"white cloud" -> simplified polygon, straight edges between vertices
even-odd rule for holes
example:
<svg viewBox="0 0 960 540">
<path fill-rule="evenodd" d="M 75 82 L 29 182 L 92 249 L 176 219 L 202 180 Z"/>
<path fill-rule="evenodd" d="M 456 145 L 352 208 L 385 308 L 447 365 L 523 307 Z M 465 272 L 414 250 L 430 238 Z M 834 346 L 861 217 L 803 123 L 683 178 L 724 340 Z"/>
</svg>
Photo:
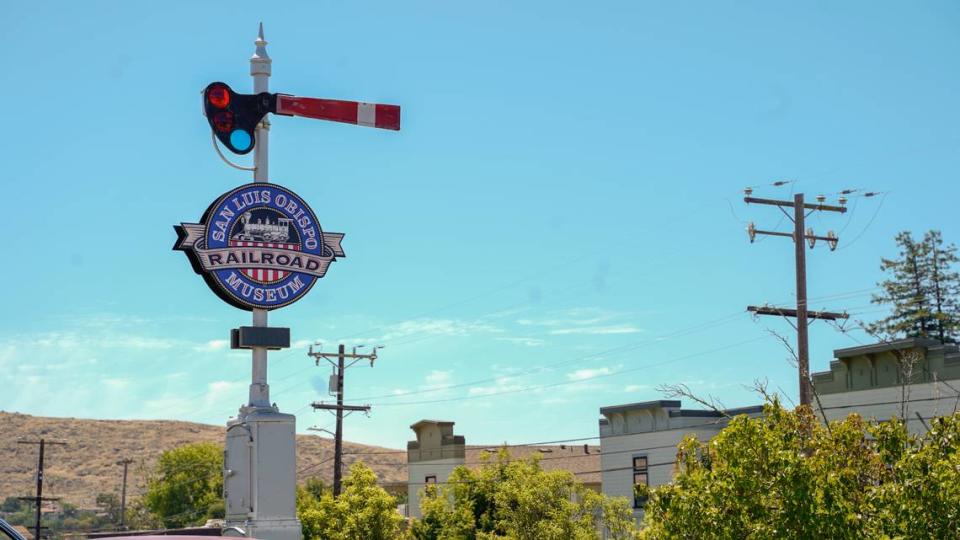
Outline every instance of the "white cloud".
<svg viewBox="0 0 960 540">
<path fill-rule="evenodd" d="M 597 308 L 575 308 L 555 313 L 551 317 L 540 319 L 523 318 L 516 321 L 521 326 L 543 327 L 550 335 L 570 335 L 574 334 L 587 335 L 601 335 L 637 333 L 643 331 L 631 323 L 613 324 L 617 318 L 623 320 L 624 314 Z"/>
<path fill-rule="evenodd" d="M 648 385 L 630 384 L 632 385 L 627 385 L 624 389 L 625 392 L 634 392 L 652 388 Z"/>
<path fill-rule="evenodd" d="M 597 308 L 571 308 L 571 309 L 555 312 L 551 318 L 543 319 L 518 319 L 517 323 L 524 326 L 542 326 L 547 327 L 595 325 L 612 319 L 618 317 L 617 313 Z"/>
<path fill-rule="evenodd" d="M 194 350 L 201 352 L 213 352 L 222 350 L 228 347 L 230 343 L 229 344 L 229 340 L 220 339 L 216 340 L 211 340 L 201 345 L 194 347 Z"/>
<path fill-rule="evenodd" d="M 121 378 L 105 378 L 100 381 L 111 390 L 120 390 L 124 389 L 128 387 L 131 381 L 129 379 Z"/>
<path fill-rule="evenodd" d="M 545 340 L 537 338 L 525 337 L 498 337 L 497 340 L 502 341 L 513 343 L 530 347 L 534 347 L 543 346 L 546 342 Z"/>
<path fill-rule="evenodd" d="M 208 391 L 205 397 L 206 409 L 211 409 L 215 407 L 226 409 L 228 404 L 242 401 L 246 402 L 246 391 L 249 386 L 246 382 L 220 380 L 209 383 L 207 387 Z"/>
<path fill-rule="evenodd" d="M 452 371 L 431 370 L 425 377 L 425 388 L 435 388 L 445 386 L 452 380 Z"/>
<path fill-rule="evenodd" d="M 489 386 L 482 386 L 472 387 L 468 390 L 468 394 L 473 396 L 497 394 L 507 392 L 518 392 L 526 387 L 523 384 L 511 383 L 512 377 L 500 377 L 495 380 L 493 384 Z"/>
<path fill-rule="evenodd" d="M 477 321 L 465 321 L 449 319 L 417 319 L 402 322 L 390 326 L 385 334 L 376 341 L 382 340 L 386 341 L 410 336 L 418 334 L 449 336 L 467 336 L 479 333 L 499 333 L 504 331 L 493 325 Z"/>
<path fill-rule="evenodd" d="M 643 330 L 632 325 L 618 325 L 616 326 L 599 326 L 577 327 L 564 328 L 551 330 L 549 334 L 556 335 L 570 335 L 574 334 L 587 335 L 602 335 L 625 334 L 630 334 L 642 332 Z"/>
<path fill-rule="evenodd" d="M 612 373 L 611 367 L 603 367 L 601 368 L 590 368 L 580 369 L 567 374 L 567 378 L 572 381 L 586 380 L 605 375 L 608 375 Z"/>
</svg>

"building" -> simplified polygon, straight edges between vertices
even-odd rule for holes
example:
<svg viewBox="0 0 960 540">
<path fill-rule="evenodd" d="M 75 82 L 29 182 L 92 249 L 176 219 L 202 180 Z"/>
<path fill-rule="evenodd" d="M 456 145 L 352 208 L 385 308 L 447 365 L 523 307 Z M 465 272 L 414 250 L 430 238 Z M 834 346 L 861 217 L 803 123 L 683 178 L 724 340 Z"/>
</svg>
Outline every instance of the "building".
<svg viewBox="0 0 960 540">
<path fill-rule="evenodd" d="M 638 521 L 642 516 L 643 500 L 634 497 L 634 485 L 641 484 L 655 487 L 672 481 L 675 470 L 677 446 L 686 436 L 692 434 L 702 441 L 709 440 L 725 427 L 728 419 L 725 415 L 715 410 L 683 409 L 679 400 L 656 400 L 601 408 L 599 424 L 601 453 L 602 489 L 604 495 L 627 498 L 633 502 L 634 516 Z M 762 405 L 724 411 L 729 416 L 744 414 L 755 416 L 762 414 Z"/>
<path fill-rule="evenodd" d="M 464 436 L 454 435 L 454 421 L 422 420 L 410 426 L 416 435 L 416 440 L 407 443 L 408 477 L 406 488 L 407 500 L 403 513 L 409 517 L 420 518 L 420 495 L 427 484 L 445 484 L 455 468 L 462 465 L 471 468 L 481 467 L 484 463 L 483 454 L 497 452 L 503 445 L 466 446 Z M 597 445 L 553 445 L 511 445 L 506 447 L 512 459 L 525 459 L 535 455 L 539 457 L 541 466 L 545 470 L 568 470 L 589 489 L 601 492 L 600 449 Z"/>
<path fill-rule="evenodd" d="M 835 350 L 830 370 L 813 374 L 812 379 L 820 403 L 815 405 L 829 420 L 840 419 L 854 412 L 870 420 L 888 420 L 893 417 L 906 417 L 907 426 L 912 433 L 924 433 L 931 418 L 951 414 L 957 410 L 960 397 L 960 352 L 955 344 L 943 344 L 936 340 L 923 338 L 909 338 L 894 341 Z"/>
<path fill-rule="evenodd" d="M 421 518 L 419 498 L 426 485 L 441 483 L 445 483 L 455 468 L 465 463 L 465 440 L 463 436 L 454 435 L 453 430 L 454 422 L 424 419 L 409 426 L 416 433 L 416 440 L 407 442 L 408 473 L 407 492 L 407 512 L 410 517 Z"/>
</svg>

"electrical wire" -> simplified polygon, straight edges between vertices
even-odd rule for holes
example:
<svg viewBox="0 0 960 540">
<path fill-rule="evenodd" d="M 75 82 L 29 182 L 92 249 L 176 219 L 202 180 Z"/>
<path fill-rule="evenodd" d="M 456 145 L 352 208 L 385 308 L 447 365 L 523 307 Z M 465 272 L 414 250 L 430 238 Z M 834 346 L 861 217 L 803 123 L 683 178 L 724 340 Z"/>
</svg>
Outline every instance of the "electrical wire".
<svg viewBox="0 0 960 540">
<path fill-rule="evenodd" d="M 663 361 L 582 378 L 539 385 L 526 386 L 522 388 L 482 394 L 439 399 L 371 404 L 371 406 L 382 407 L 416 405 L 442 403 L 481 399 L 486 399 L 499 396 L 579 384 L 598 379 L 612 377 L 628 373 L 674 363 L 679 361 L 733 348 L 764 339 L 765 335 L 700 352 L 686 355 Z"/>
<path fill-rule="evenodd" d="M 846 249 L 850 247 L 860 239 L 873 223 L 882 208 L 886 198 L 889 192 L 884 192 L 879 204 L 878 205 L 870 219 L 863 229 L 859 232 L 855 238 L 848 243 L 846 243 L 838 248 L 836 249 L 841 250 Z"/>
<path fill-rule="evenodd" d="M 372 399 L 401 398 L 413 395 L 437 392 L 491 382 L 499 382 L 554 370 L 557 367 L 567 365 L 591 358 L 599 358 L 613 354 L 617 354 L 638 348 L 644 345 L 657 344 L 667 340 L 712 328 L 730 322 L 743 315 L 742 310 L 729 315 L 684 329 L 634 343 L 616 347 L 595 353 L 587 354 L 563 361 L 543 366 L 538 366 L 513 374 L 491 377 L 457 384 L 447 385 L 399 394 L 385 394 L 366 396 L 350 399 L 351 402 L 363 401 Z"/>
</svg>

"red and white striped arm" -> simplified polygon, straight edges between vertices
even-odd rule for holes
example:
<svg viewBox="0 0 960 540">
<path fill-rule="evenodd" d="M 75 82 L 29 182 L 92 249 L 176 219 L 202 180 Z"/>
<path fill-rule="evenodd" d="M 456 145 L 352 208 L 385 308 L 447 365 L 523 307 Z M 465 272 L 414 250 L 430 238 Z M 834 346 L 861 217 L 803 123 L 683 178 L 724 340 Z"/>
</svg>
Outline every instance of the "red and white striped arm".
<svg viewBox="0 0 960 540">
<path fill-rule="evenodd" d="M 400 130 L 400 106 L 339 100 L 310 98 L 277 94 L 276 114 L 298 116 L 332 121 L 377 128 L 395 130 Z"/>
</svg>

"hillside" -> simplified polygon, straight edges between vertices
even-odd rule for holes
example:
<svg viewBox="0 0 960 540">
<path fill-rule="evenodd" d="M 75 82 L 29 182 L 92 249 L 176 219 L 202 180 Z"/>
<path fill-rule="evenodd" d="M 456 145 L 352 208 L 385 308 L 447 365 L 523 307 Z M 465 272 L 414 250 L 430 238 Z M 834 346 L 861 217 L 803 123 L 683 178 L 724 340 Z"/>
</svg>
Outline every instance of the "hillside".
<svg viewBox="0 0 960 540">
<path fill-rule="evenodd" d="M 60 497 L 65 501 L 83 508 L 93 508 L 97 493 L 119 493 L 123 468 L 115 463 L 122 458 L 133 458 L 127 492 L 136 497 L 145 489 L 145 473 L 151 469 L 162 451 L 190 443 L 206 441 L 224 444 L 224 427 L 179 421 L 109 420 L 40 417 L 0 411 L 0 502 L 7 497 L 34 495 L 37 446 L 17 444 L 18 439 L 36 439 L 41 437 L 69 442 L 68 446 L 50 446 L 46 453 L 44 496 Z M 297 435 L 297 459 L 298 481 L 302 482 L 308 477 L 316 476 L 328 483 L 332 482 L 333 441 L 310 435 Z M 345 464 L 361 459 L 372 467 L 382 482 L 406 481 L 406 455 L 401 452 L 392 452 L 388 449 L 344 442 Z"/>
</svg>

